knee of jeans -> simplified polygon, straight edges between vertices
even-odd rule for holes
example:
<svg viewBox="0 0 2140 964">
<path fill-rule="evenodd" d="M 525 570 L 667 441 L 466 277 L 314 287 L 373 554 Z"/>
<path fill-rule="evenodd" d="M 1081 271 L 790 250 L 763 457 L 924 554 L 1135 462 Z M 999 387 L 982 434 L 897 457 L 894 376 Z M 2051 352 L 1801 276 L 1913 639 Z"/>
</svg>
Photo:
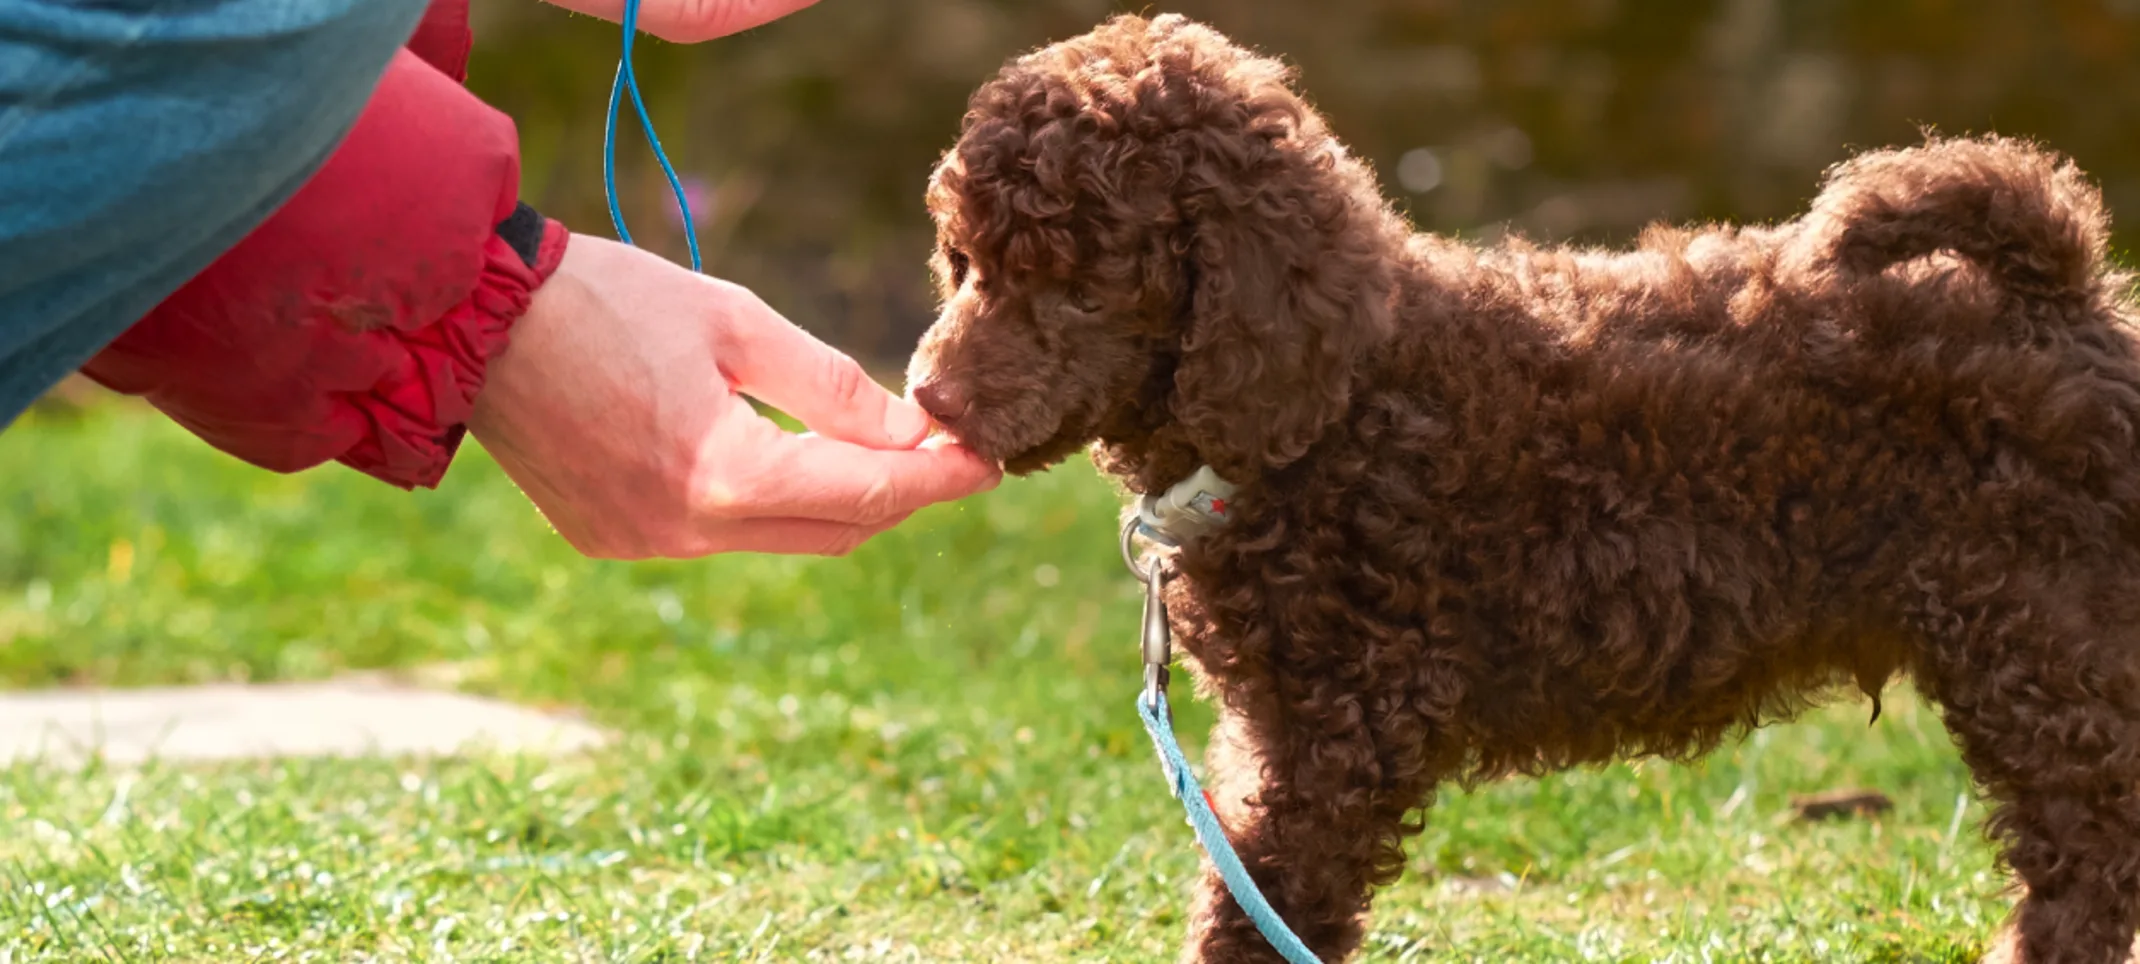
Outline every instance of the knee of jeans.
<svg viewBox="0 0 2140 964">
<path fill-rule="evenodd" d="M 427 0 L 222 0 L 215 16 L 229 21 L 231 31 L 248 36 L 245 55 L 218 68 L 195 69 L 182 82 L 200 94 L 202 121 L 194 130 L 203 163 L 177 163 L 166 168 L 164 176 L 187 184 L 194 191 L 220 192 L 231 202 L 241 202 L 261 184 L 295 184 L 324 161 L 355 123 L 395 57 L 409 39 L 427 9 Z M 159 54 L 184 47 L 157 48 Z"/>
<path fill-rule="evenodd" d="M 10 35 L 8 16 L 0 13 L 0 60 L 36 68 L 0 78 L 0 147 L 10 156 L 10 177 L 0 178 L 0 264 L 7 264 L 8 284 L 0 286 L 0 358 L 50 329 L 71 323 L 105 292 L 176 263 L 178 277 L 202 268 L 305 182 L 344 138 L 426 11 L 426 0 L 218 0 L 170 5 L 128 19 L 88 15 L 62 2 L 45 4 L 57 12 Z M 166 292 L 156 291 L 128 301 L 136 316 Z M 14 316 L 25 303 L 39 306 L 27 323 Z"/>
</svg>

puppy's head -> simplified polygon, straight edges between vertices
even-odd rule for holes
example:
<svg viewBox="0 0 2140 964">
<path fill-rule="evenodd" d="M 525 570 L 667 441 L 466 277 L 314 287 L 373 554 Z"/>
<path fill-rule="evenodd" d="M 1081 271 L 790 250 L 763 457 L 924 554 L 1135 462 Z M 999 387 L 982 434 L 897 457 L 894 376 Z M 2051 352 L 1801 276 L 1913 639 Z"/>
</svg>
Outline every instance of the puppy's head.
<svg viewBox="0 0 2140 964">
<path fill-rule="evenodd" d="M 1386 332 L 1390 276 L 1405 234 L 1364 167 L 1346 155 L 1316 114 L 1289 87 L 1287 69 L 1179 16 L 1121 17 L 1086 35 L 1016 59 L 972 97 L 960 137 L 932 176 L 927 198 L 940 238 L 933 261 L 944 301 L 908 372 L 914 396 L 956 439 L 1018 474 L 1042 469 L 1100 439 L 1112 465 L 1139 487 L 1169 483 L 1201 462 L 1240 482 L 1300 457 L 1349 401 L 1351 367 Z"/>
</svg>

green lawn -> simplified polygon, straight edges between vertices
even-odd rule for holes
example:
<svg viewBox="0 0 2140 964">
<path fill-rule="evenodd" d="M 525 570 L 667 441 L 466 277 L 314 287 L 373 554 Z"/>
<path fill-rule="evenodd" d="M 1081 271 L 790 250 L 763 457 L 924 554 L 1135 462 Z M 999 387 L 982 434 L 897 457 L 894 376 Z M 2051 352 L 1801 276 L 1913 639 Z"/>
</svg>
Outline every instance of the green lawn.
<svg viewBox="0 0 2140 964">
<path fill-rule="evenodd" d="M 578 706 L 625 738 L 590 759 L 283 763 L 75 774 L 33 765 L 0 770 L 0 960 L 1170 961 L 1196 856 L 1134 716 L 1136 595 L 1114 556 L 1115 493 L 1082 462 L 922 516 L 843 561 L 737 557 L 684 564 L 601 564 L 576 559 L 472 444 L 439 492 L 404 494 L 337 467 L 281 478 L 227 460 L 156 417 L 120 408 L 79 418 L 37 417 L 0 434 L 0 682 L 23 687 L 313 677 L 368 667 L 405 670 L 533 703 Z M 1413 849 L 1412 872 L 1378 901 L 1370 961 L 1972 961 L 2006 911 L 2004 884 L 1978 834 L 1976 801 L 1953 829 L 1966 778 L 1935 717 L 1898 691 L 1872 729 L 1862 699 L 1756 735 L 1698 767 L 1624 766 L 1448 796 Z M 1883 819 L 1807 824 L 1790 820 L 1790 795 L 1846 785 L 1878 787 L 1897 802 Z M 1200 735 L 1209 714 L 1184 706 L 1184 731 Z"/>
</svg>

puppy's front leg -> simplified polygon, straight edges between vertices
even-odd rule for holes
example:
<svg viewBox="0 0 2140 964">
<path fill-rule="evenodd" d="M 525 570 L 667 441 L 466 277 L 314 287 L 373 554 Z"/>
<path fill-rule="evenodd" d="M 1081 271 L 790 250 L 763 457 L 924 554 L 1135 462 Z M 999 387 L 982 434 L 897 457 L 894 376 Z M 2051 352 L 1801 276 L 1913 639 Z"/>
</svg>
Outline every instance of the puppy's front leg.
<svg viewBox="0 0 2140 964">
<path fill-rule="evenodd" d="M 1419 828 L 1405 823 L 1405 815 L 1422 802 L 1429 787 L 1424 775 L 1414 770 L 1409 778 L 1385 779 L 1393 771 L 1355 716 L 1351 726 L 1335 726 L 1346 714 L 1324 715 L 1329 707 L 1312 707 L 1314 714 L 1286 713 L 1290 719 L 1255 719 L 1223 706 L 1208 757 L 1214 804 L 1246 868 L 1278 914 L 1323 962 L 1334 964 L 1348 957 L 1360 946 L 1373 887 L 1395 880 L 1403 867 L 1402 839 Z M 1200 964 L 1283 964 L 1283 959 L 1253 925 L 1207 860 L 1191 923 L 1191 939 L 1183 960 Z"/>
</svg>

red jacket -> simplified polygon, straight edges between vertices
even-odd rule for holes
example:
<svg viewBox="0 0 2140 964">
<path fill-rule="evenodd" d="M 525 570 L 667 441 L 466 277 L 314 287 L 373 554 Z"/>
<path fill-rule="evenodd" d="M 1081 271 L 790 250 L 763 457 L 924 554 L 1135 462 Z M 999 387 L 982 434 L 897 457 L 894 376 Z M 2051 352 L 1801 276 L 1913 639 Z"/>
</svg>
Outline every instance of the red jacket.
<svg viewBox="0 0 2140 964">
<path fill-rule="evenodd" d="M 435 0 L 413 38 L 392 62 L 359 120 L 324 167 L 273 216 L 84 366 L 83 373 L 113 390 L 139 395 L 219 449 L 272 471 L 296 471 L 334 459 L 401 487 L 435 486 L 453 457 L 489 361 L 505 349 L 510 328 L 563 257 L 568 232 L 554 221 L 524 234 L 522 257 L 498 230 L 518 209 L 519 159 L 515 127 L 461 87 L 470 41 L 465 0 Z"/>
</svg>

